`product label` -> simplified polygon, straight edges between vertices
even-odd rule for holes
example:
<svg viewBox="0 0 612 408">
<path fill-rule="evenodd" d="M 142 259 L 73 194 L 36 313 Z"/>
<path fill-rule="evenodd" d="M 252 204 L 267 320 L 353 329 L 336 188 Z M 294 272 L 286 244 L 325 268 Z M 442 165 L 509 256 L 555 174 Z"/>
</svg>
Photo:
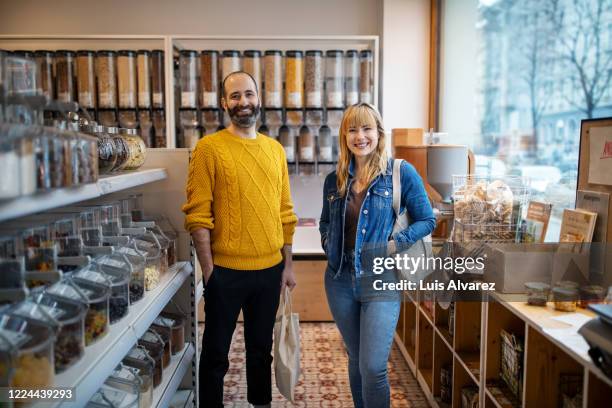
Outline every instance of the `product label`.
<svg viewBox="0 0 612 408">
<path fill-rule="evenodd" d="M 319 161 L 330 162 L 332 161 L 332 148 L 333 147 L 329 146 L 324 147 L 320 146 L 319 149 Z"/>
<path fill-rule="evenodd" d="M 150 107 L 150 92 L 146 91 L 140 91 L 138 94 L 138 103 L 139 107 L 147 108 Z"/>
<path fill-rule="evenodd" d="M 308 107 L 321 107 L 322 105 L 322 93 L 319 91 L 315 91 L 313 92 L 309 92 L 306 94 L 307 104 Z"/>
<path fill-rule="evenodd" d="M 218 105 L 218 99 L 217 92 L 203 92 L 202 94 L 202 98 L 204 107 L 217 107 Z"/>
<path fill-rule="evenodd" d="M 270 107 L 282 107 L 281 93 L 276 91 L 266 91 L 265 96 L 265 106 Z"/>
<path fill-rule="evenodd" d="M 93 97 L 93 95 L 89 92 L 79 92 L 79 103 L 82 107 L 89 108 L 94 106 Z"/>
<path fill-rule="evenodd" d="M 159 92 L 155 92 L 157 93 L 153 93 L 153 104 L 156 106 L 163 106 L 163 93 Z"/>
<path fill-rule="evenodd" d="M 136 99 L 135 101 L 136 96 L 134 93 L 130 92 L 123 92 L 119 94 L 119 103 L 121 107 L 127 107 L 125 108 L 135 107 L 136 105 Z"/>
<path fill-rule="evenodd" d="M 366 103 L 372 103 L 372 96 L 371 92 L 361 92 L 360 97 L 360 101 Z"/>
<path fill-rule="evenodd" d="M 181 91 L 181 107 L 191 108 L 195 108 L 196 106 L 196 93 L 191 91 L 187 92 L 183 91 L 182 93 Z"/>
<path fill-rule="evenodd" d="M 288 146 L 284 146 L 284 148 L 286 156 L 288 162 L 293 162 L 295 159 L 295 154 L 293 146 L 287 147 Z"/>
<path fill-rule="evenodd" d="M 327 107 L 339 107 L 339 108 L 343 107 L 343 97 L 342 92 L 328 92 L 327 95 Z"/>
<path fill-rule="evenodd" d="M 311 162 L 314 161 L 314 148 L 312 147 L 304 147 L 300 148 L 300 160 L 307 162 Z"/>
<path fill-rule="evenodd" d="M 346 97 L 347 101 L 347 105 L 351 105 L 356 104 L 359 102 L 359 93 L 355 91 L 350 91 L 352 92 L 347 92 L 347 96 Z"/>
<path fill-rule="evenodd" d="M 57 98 L 59 101 L 67 103 L 71 101 L 71 94 L 68 92 L 58 92 L 57 97 Z"/>
<path fill-rule="evenodd" d="M 287 102 L 286 100 L 287 107 L 292 108 L 301 108 L 302 106 L 302 94 L 299 92 L 288 92 L 286 96 L 287 96 Z"/>
</svg>

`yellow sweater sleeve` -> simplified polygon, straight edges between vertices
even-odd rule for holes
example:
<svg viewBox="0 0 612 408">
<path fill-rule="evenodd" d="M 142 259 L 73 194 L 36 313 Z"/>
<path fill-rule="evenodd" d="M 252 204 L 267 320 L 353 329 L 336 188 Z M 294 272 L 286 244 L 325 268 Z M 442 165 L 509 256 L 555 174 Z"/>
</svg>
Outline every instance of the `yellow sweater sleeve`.
<svg viewBox="0 0 612 408">
<path fill-rule="evenodd" d="M 187 199 L 187 203 L 183 206 L 182 211 L 186 214 L 185 223 L 185 228 L 190 232 L 201 228 L 214 229 L 214 215 L 212 211 L 212 206 L 213 194 L 215 183 L 215 171 L 213 146 L 208 143 L 199 143 L 194 151 L 189 166 L 189 172 L 186 191 Z"/>
<path fill-rule="evenodd" d="M 283 229 L 283 239 L 285 245 L 291 245 L 297 222 L 297 217 L 294 212 L 290 189 L 289 177 L 288 172 L 287 162 L 284 150 L 280 148 L 281 158 L 280 162 L 282 167 L 282 184 L 281 199 L 280 212 Z"/>
</svg>

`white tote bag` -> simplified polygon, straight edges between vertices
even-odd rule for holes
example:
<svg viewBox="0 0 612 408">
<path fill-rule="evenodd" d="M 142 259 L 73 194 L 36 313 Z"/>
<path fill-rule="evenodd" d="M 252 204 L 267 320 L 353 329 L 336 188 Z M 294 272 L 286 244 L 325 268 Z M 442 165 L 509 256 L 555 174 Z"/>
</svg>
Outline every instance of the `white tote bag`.
<svg viewBox="0 0 612 408">
<path fill-rule="evenodd" d="M 291 294 L 289 288 L 285 287 L 284 291 L 281 295 L 280 303 L 274 328 L 274 364 L 276 385 L 280 393 L 291 402 L 294 402 L 295 391 L 300 373 L 300 346 L 299 323 L 299 315 L 292 312 Z"/>
</svg>

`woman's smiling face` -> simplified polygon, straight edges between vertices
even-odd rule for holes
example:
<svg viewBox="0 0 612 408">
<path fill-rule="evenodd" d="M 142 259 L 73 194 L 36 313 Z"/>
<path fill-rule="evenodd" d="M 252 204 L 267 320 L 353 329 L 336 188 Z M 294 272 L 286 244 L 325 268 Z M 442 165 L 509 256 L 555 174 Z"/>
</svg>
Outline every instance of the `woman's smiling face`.
<svg viewBox="0 0 612 408">
<path fill-rule="evenodd" d="M 374 123 L 364 123 L 360 125 L 355 124 L 348 127 L 346 135 L 347 139 L 347 146 L 350 152 L 357 158 L 364 158 L 368 156 L 376 150 L 378 143 L 378 139 L 379 137 L 377 128 Z"/>
</svg>

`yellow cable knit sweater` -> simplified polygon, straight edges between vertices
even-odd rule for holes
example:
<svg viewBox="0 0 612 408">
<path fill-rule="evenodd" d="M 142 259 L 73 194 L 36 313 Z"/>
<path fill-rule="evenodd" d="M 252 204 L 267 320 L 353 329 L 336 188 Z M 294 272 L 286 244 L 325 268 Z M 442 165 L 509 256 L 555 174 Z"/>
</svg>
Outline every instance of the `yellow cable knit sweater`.
<svg viewBox="0 0 612 408">
<path fill-rule="evenodd" d="M 264 269 L 275 265 L 282 261 L 281 249 L 284 244 L 291 244 L 297 218 L 293 211 L 285 153 L 283 147 L 273 139 L 258 133 L 256 139 L 245 139 L 235 135 L 226 129 L 203 138 L 198 142 L 191 159 L 187 187 L 187 202 L 182 209 L 186 215 L 185 228 L 191 232 L 200 228 L 211 229 L 211 246 L 214 265 L 241 270 L 253 270 Z"/>
</svg>

